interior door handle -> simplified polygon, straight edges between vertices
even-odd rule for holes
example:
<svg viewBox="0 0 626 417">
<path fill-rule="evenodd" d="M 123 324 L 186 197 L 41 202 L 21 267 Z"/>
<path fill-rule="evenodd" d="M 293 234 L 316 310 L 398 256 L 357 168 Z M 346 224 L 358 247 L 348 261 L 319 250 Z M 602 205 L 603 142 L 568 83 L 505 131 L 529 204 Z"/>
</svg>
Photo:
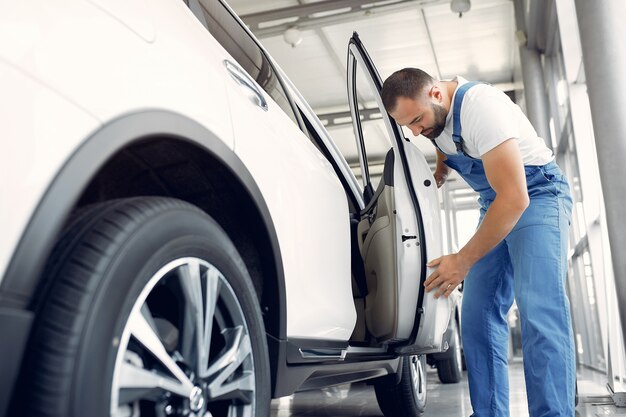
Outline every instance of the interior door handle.
<svg viewBox="0 0 626 417">
<path fill-rule="evenodd" d="M 241 86 L 247 89 L 252 93 L 252 97 L 257 105 L 264 110 L 268 112 L 268 106 L 263 94 L 252 78 L 244 71 L 237 65 L 232 62 L 228 60 L 224 60 L 223 62 L 227 71 L 236 82 Z"/>
</svg>

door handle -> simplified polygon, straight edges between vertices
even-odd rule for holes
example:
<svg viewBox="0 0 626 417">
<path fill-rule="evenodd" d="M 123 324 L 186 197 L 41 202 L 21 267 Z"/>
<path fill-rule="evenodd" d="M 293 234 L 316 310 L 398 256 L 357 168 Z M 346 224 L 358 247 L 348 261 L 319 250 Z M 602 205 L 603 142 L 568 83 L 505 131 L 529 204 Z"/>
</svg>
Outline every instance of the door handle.
<svg viewBox="0 0 626 417">
<path fill-rule="evenodd" d="M 247 89 L 252 93 L 252 97 L 257 105 L 265 111 L 268 111 L 268 106 L 263 94 L 252 78 L 244 71 L 237 65 L 232 62 L 228 60 L 224 60 L 223 62 L 226 69 L 233 79 L 241 86 Z"/>
</svg>

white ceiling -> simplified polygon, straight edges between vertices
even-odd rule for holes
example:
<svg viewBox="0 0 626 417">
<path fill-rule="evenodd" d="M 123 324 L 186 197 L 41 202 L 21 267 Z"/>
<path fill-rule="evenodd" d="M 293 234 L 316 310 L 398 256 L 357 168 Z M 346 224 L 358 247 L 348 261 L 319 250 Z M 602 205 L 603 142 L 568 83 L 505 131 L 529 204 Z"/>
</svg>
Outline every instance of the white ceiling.
<svg viewBox="0 0 626 417">
<path fill-rule="evenodd" d="M 393 72 L 404 67 L 419 67 L 437 78 L 446 79 L 461 75 L 469 79 L 486 81 L 507 90 L 513 90 L 515 65 L 519 65 L 518 50 L 515 40 L 515 22 L 513 1 L 509 0 L 473 0 L 470 10 L 461 17 L 451 11 L 449 1 L 437 0 L 395 0 L 397 4 L 350 14 L 343 18 L 339 15 L 318 24 L 309 22 L 301 27 L 302 42 L 295 47 L 286 43 L 282 36 L 258 30 L 256 25 L 250 25 L 258 38 L 290 78 L 318 114 L 348 111 L 346 81 L 346 62 L 348 41 L 353 31 L 357 31 L 370 54 L 383 80 Z M 301 15 L 296 20 L 297 8 L 312 2 L 292 0 L 227 0 L 245 22 L 259 13 L 268 21 L 281 9 L 296 10 L 290 24 L 296 26 L 310 17 Z M 335 140 L 344 151 L 347 159 L 354 161 L 354 137 L 351 124 L 329 128 Z M 366 127 L 372 137 L 371 141 L 378 143 L 376 152 L 382 152 L 390 146 L 379 121 L 372 121 Z M 431 158 L 435 154 L 428 140 L 420 137 L 413 141 Z M 358 90 L 362 97 L 361 104 L 366 107 L 373 107 L 373 96 L 362 85 Z M 361 6 L 373 0 L 358 2 Z M 377 5 L 393 3 L 378 1 Z M 332 4 L 326 0 L 319 4 Z"/>
</svg>

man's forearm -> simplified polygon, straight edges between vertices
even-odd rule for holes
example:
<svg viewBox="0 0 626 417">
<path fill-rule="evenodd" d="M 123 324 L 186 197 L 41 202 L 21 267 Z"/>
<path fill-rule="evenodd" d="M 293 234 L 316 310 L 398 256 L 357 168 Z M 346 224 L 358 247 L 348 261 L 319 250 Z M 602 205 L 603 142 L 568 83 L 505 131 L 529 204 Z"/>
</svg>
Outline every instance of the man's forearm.
<svg viewBox="0 0 626 417">
<path fill-rule="evenodd" d="M 443 162 L 447 157 L 437 150 L 437 154 L 436 167 L 435 172 L 433 173 L 436 183 L 438 189 L 446 182 L 449 172 L 449 167 Z"/>
<path fill-rule="evenodd" d="M 436 171 L 446 174 L 448 174 L 449 170 L 449 168 L 444 162 L 446 158 L 447 157 L 438 150 L 436 152 L 437 157 L 436 158 Z"/>
</svg>

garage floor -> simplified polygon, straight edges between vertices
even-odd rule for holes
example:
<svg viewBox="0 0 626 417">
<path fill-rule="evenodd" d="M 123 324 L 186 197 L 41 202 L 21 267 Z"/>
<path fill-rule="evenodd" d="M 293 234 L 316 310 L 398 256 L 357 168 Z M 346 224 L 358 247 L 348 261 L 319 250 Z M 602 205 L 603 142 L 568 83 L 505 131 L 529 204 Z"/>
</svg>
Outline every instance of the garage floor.
<svg viewBox="0 0 626 417">
<path fill-rule="evenodd" d="M 304 392 L 272 401 L 271 417 L 343 417 L 354 416 L 377 417 L 383 416 L 377 405 L 373 389 L 365 384 L 341 385 L 340 386 L 319 391 Z M 443 385 L 439 383 L 436 370 L 428 369 L 428 386 L 427 407 L 423 417 L 462 417 L 471 415 L 471 408 L 466 377 L 458 384 Z M 588 370 L 578 374 L 578 384 L 580 399 L 576 417 L 622 416 L 626 417 L 626 409 L 608 405 L 609 400 L 607 392 L 602 382 L 604 377 Z M 522 366 L 521 362 L 513 360 L 510 366 L 510 405 L 511 417 L 519 417 L 528 416 Z"/>
</svg>

